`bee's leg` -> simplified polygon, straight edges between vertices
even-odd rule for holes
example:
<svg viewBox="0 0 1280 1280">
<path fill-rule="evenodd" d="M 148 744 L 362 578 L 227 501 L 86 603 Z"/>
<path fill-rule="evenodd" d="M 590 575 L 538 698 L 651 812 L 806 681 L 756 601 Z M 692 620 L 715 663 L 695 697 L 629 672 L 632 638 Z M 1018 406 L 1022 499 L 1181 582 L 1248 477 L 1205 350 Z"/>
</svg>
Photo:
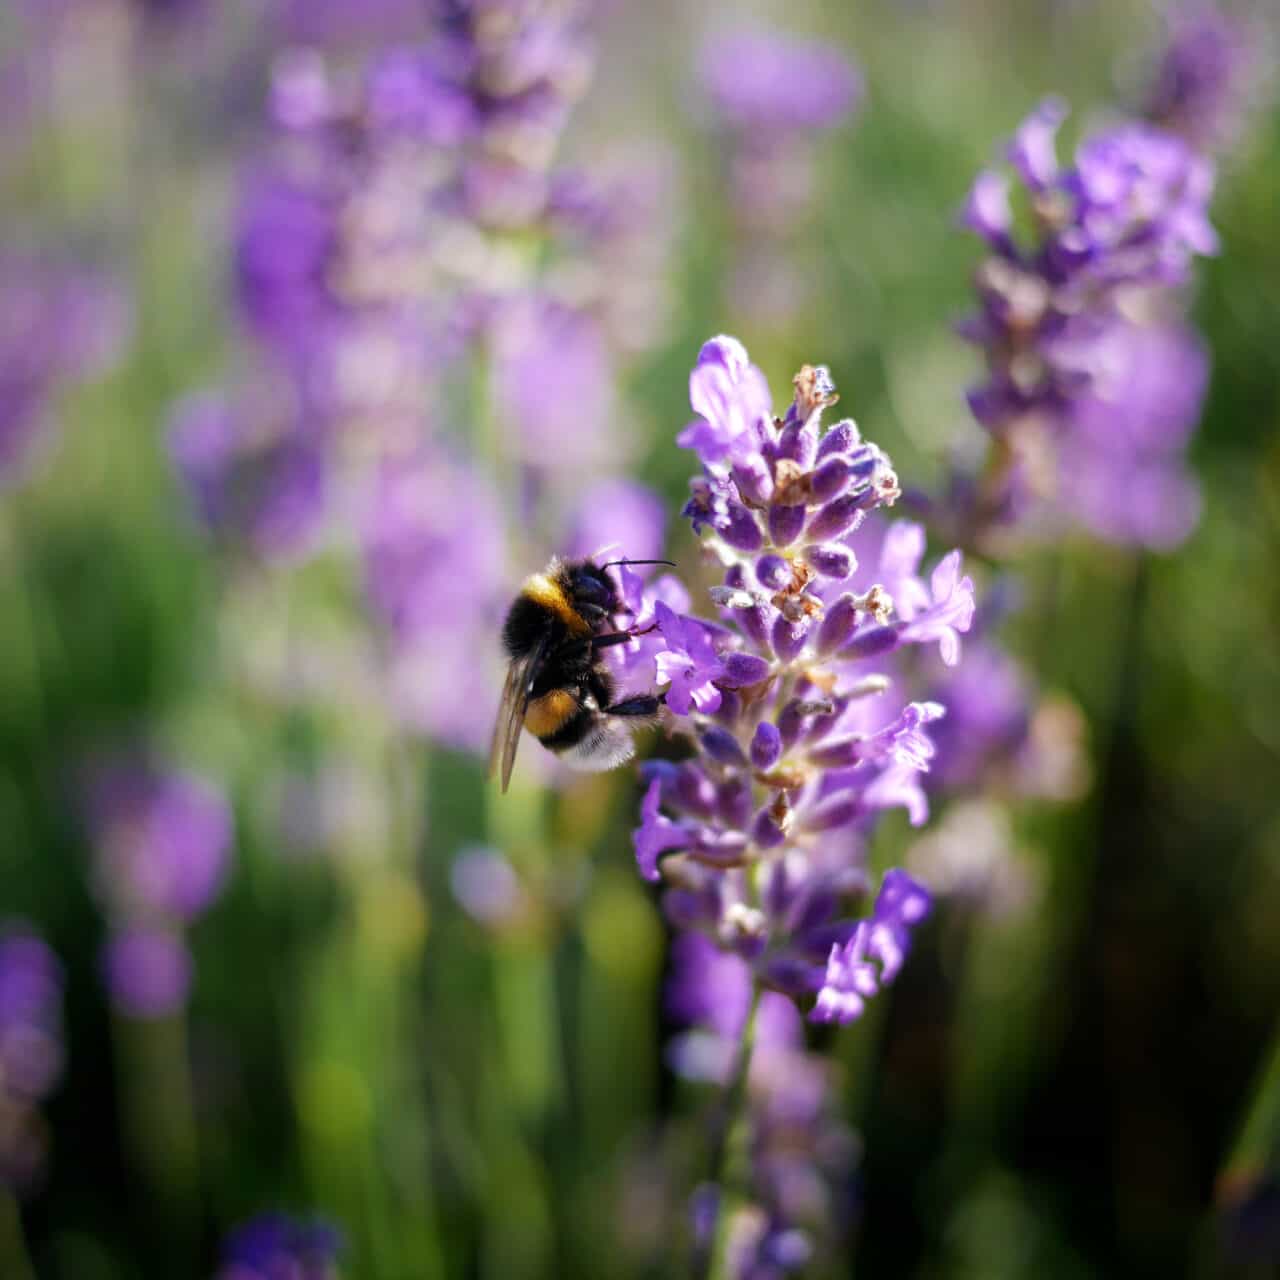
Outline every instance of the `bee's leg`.
<svg viewBox="0 0 1280 1280">
<path fill-rule="evenodd" d="M 591 639 L 591 644 L 597 649 L 609 647 L 626 642 L 632 639 L 648 634 L 656 629 L 656 623 L 642 630 L 638 631 L 631 630 L 621 631 L 595 636 Z"/>
<path fill-rule="evenodd" d="M 592 637 L 590 644 L 596 649 L 611 647 L 632 640 L 636 633 L 628 631 L 620 631 Z"/>
<path fill-rule="evenodd" d="M 649 717 L 655 715 L 665 703 L 665 693 L 664 694 L 636 696 L 627 698 L 603 709 L 603 714 L 622 717 Z"/>
</svg>

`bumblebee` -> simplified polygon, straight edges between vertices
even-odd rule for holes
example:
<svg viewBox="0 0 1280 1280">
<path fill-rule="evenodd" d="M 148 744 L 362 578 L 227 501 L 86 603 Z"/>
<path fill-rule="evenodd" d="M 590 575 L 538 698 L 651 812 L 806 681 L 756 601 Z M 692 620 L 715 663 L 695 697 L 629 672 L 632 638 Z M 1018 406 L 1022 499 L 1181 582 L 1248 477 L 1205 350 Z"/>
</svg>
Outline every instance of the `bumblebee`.
<svg viewBox="0 0 1280 1280">
<path fill-rule="evenodd" d="M 489 774 L 500 769 L 501 789 L 506 792 L 522 728 L 526 728 L 548 749 L 562 756 L 571 767 L 592 771 L 605 771 L 628 761 L 635 752 L 630 727 L 657 714 L 664 700 L 660 694 L 615 699 L 615 683 L 602 651 L 644 633 L 617 627 L 615 618 L 628 613 L 607 570 L 617 564 L 666 564 L 670 561 L 615 561 L 599 566 L 592 559 L 562 560 L 556 557 L 543 571 L 528 578 L 509 610 L 502 631 L 502 643 L 510 661 L 490 751 Z"/>
</svg>

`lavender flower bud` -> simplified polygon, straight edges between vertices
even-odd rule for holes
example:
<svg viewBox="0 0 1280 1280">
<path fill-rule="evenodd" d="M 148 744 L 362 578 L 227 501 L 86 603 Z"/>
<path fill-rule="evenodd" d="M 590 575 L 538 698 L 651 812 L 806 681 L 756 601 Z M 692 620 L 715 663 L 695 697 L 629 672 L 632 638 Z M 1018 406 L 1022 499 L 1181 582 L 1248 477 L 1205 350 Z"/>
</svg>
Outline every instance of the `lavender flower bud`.
<svg viewBox="0 0 1280 1280">
<path fill-rule="evenodd" d="M 823 504 L 840 495 L 847 488 L 854 473 L 854 467 L 847 455 L 839 454 L 826 458 L 813 473 L 810 488 L 812 500 L 817 504 Z"/>
<path fill-rule="evenodd" d="M 807 561 L 820 576 L 842 581 L 851 576 L 856 566 L 856 558 L 850 549 L 837 543 L 824 545 L 813 545 L 806 548 L 805 555 Z"/>
<path fill-rule="evenodd" d="M 779 457 L 795 462 L 803 469 L 807 469 L 812 465 L 818 445 L 816 433 L 808 421 L 795 421 L 787 424 L 779 434 L 777 448 Z"/>
<path fill-rule="evenodd" d="M 854 595 L 846 592 L 827 608 L 817 634 L 815 647 L 818 654 L 825 657 L 843 648 L 851 639 L 858 624 L 858 607 Z"/>
<path fill-rule="evenodd" d="M 834 425 L 819 442 L 816 458 L 819 462 L 835 454 L 849 454 L 861 441 L 861 435 L 854 420 L 846 419 Z"/>
<path fill-rule="evenodd" d="M 749 554 L 759 549 L 763 543 L 763 537 L 756 519 L 747 509 L 734 502 L 728 502 L 724 522 L 717 525 L 717 530 L 722 538 L 735 549 Z"/>
<path fill-rule="evenodd" d="M 756 562 L 755 571 L 756 577 L 762 586 L 771 591 L 779 591 L 790 585 L 793 580 L 793 572 L 790 562 L 778 555 L 768 554 L 759 558 Z"/>
<path fill-rule="evenodd" d="M 772 646 L 780 662 L 787 663 L 793 661 L 800 653 L 804 647 L 809 628 L 804 624 L 790 621 L 781 615 L 775 620 L 771 633 Z"/>
<path fill-rule="evenodd" d="M 860 746 L 863 740 L 859 735 L 824 742 L 821 746 L 811 748 L 808 753 L 808 758 L 811 763 L 825 769 L 839 769 L 851 767 L 860 761 Z"/>
<path fill-rule="evenodd" d="M 794 542 L 804 528 L 806 513 L 805 505 L 781 506 L 770 506 L 768 521 L 770 536 L 775 546 L 784 547 Z"/>
<path fill-rule="evenodd" d="M 771 667 L 767 660 L 754 654 L 739 652 L 732 652 L 723 658 L 724 672 L 722 679 L 728 689 L 747 687 L 758 683 L 768 676 Z"/>
<path fill-rule="evenodd" d="M 850 530 L 861 517 L 862 497 L 857 493 L 845 493 L 825 505 L 814 514 L 806 530 L 806 535 L 811 542 L 831 542 Z"/>
<path fill-rule="evenodd" d="M 802 826 L 809 832 L 821 832 L 850 825 L 859 817 L 862 811 L 859 800 L 854 796 L 842 793 L 828 797 L 811 808 L 801 819 Z"/>
<path fill-rule="evenodd" d="M 779 848 L 786 842 L 787 834 L 770 807 L 762 808 L 756 815 L 751 826 L 751 839 L 754 844 L 765 851 Z"/>
<path fill-rule="evenodd" d="M 772 723 L 766 720 L 757 725 L 751 740 L 750 756 L 753 766 L 758 770 L 767 771 L 773 768 L 782 754 L 782 740 L 778 728 Z"/>
<path fill-rule="evenodd" d="M 702 748 L 708 756 L 722 764 L 742 766 L 746 763 L 746 757 L 734 736 L 726 729 L 712 725 L 701 732 L 699 738 Z"/>
<path fill-rule="evenodd" d="M 856 635 L 853 640 L 841 650 L 840 657 L 862 659 L 880 656 L 890 652 L 899 645 L 899 630 L 892 626 L 880 626 L 866 629 Z"/>
</svg>

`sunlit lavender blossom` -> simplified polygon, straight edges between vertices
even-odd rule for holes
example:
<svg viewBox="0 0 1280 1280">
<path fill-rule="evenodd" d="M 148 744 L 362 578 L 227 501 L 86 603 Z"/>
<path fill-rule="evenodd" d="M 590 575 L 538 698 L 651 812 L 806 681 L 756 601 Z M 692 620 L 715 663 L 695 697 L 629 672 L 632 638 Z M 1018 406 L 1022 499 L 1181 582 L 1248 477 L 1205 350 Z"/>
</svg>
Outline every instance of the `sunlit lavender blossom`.
<svg viewBox="0 0 1280 1280">
<path fill-rule="evenodd" d="M 120 356 L 129 326 L 129 308 L 120 286 L 101 275 L 65 262 L 52 262 L 9 254 L 0 261 L 0 490 L 21 479 L 58 432 L 56 396 L 64 384 L 104 373 Z"/>
<path fill-rule="evenodd" d="M 1260 68 L 1259 32 L 1206 0 L 1176 0 L 1166 11 L 1164 39 L 1141 108 L 1141 114 L 1153 123 L 1183 137 L 1196 148 L 1206 152 L 1225 149 L 1240 136 Z"/>
<path fill-rule="evenodd" d="M 833 1244 L 845 1223 L 845 1203 L 858 1150 L 856 1136 L 840 1121 L 834 1065 L 805 1050 L 803 1024 L 792 1002 L 779 994 L 766 992 L 759 999 L 751 1061 L 748 1067 L 744 1116 L 749 1164 L 745 1177 L 747 1203 L 734 1209 L 726 1226 L 729 1274 L 736 1277 L 783 1276 L 812 1261 Z M 670 1017 L 684 1028 L 669 1047 L 668 1055 L 675 1072 L 692 1080 L 726 1084 L 751 1001 L 752 971 L 744 959 L 722 951 L 702 935 L 688 933 L 675 939 L 664 1000 Z M 704 1186 L 698 1200 L 706 1204 L 714 1190 Z"/>
<path fill-rule="evenodd" d="M 246 1222 L 228 1235 L 223 1245 L 221 1265 L 214 1280 L 338 1280 L 338 1261 L 343 1249 L 342 1235 L 335 1227 L 324 1221 L 295 1219 L 279 1213 L 268 1213 Z"/>
<path fill-rule="evenodd" d="M 64 978 L 62 967 L 55 954 L 28 924 L 11 920 L 0 929 L 0 1186 L 14 1192 L 26 1189 L 39 1174 L 46 1155 L 47 1139 L 39 1107 L 56 1086 L 62 1074 L 64 1054 L 62 1031 Z"/>
<path fill-rule="evenodd" d="M 1169 286 L 1186 282 L 1194 256 L 1215 253 L 1218 243 L 1206 210 L 1213 187 L 1213 166 L 1177 137 L 1147 125 L 1128 123 L 1093 135 L 1080 146 L 1070 167 L 1059 166 L 1054 139 L 1067 111 L 1053 100 L 1044 103 L 1021 124 L 1009 148 L 1009 157 L 1031 207 L 1035 231 L 1024 246 L 1015 232 L 1009 181 L 1002 172 L 985 170 L 972 185 L 963 222 L 985 240 L 991 252 L 976 277 L 981 309 L 966 325 L 964 334 L 984 348 L 990 377 L 970 393 L 970 403 L 978 420 L 999 436 L 1033 413 L 1052 426 L 1059 425 L 1076 400 L 1104 376 L 1114 329 L 1125 321 L 1119 312 L 1120 290 L 1127 286 Z"/>
<path fill-rule="evenodd" d="M 937 563 L 928 586 L 914 575 L 920 557 L 911 550 L 901 557 L 892 589 L 878 582 L 858 594 L 848 588 L 858 566 L 857 535 L 869 511 L 892 503 L 900 491 L 888 458 L 847 420 L 823 433 L 821 415 L 837 398 L 826 370 L 806 367 L 796 377 L 794 399 L 783 418 L 774 419 L 766 384 L 739 341 L 721 336 L 704 345 L 689 385 L 697 420 L 679 437 L 704 463 L 685 511 L 725 569 L 724 583 L 712 592 L 723 622 L 707 622 L 657 601 L 652 609 L 662 646 L 656 653 L 657 676 L 679 728 L 697 741 L 697 756 L 681 764 L 657 760 L 642 767 L 647 788 L 634 845 L 642 875 L 668 884 L 664 907 L 677 928 L 701 930 L 750 962 L 761 983 L 816 1004 L 813 1017 L 847 1020 L 860 1014 L 863 1000 L 896 974 L 912 928 L 928 911 L 928 894 L 900 871 L 886 876 L 870 920 L 845 917 L 841 908 L 868 891 L 864 840 L 880 809 L 905 806 L 913 823 L 923 822 L 928 808 L 919 780 L 934 752 L 927 727 L 945 713 L 939 703 L 891 701 L 883 665 L 892 651 L 906 645 L 938 645 L 944 661 L 954 662 L 973 615 L 973 589 L 954 551 Z"/>
</svg>

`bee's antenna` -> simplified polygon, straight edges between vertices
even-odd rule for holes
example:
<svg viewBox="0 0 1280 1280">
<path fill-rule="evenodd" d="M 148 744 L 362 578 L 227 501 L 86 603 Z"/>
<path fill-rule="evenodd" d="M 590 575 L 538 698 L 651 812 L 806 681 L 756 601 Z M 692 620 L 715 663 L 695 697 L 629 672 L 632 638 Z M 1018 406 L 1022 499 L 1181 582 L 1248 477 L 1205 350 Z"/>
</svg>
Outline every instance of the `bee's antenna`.
<svg viewBox="0 0 1280 1280">
<path fill-rule="evenodd" d="M 623 559 L 613 561 L 600 566 L 603 569 L 620 565 L 667 565 L 671 567 L 676 567 L 675 562 L 663 559 L 647 559 L 635 560 L 623 558 Z"/>
</svg>

